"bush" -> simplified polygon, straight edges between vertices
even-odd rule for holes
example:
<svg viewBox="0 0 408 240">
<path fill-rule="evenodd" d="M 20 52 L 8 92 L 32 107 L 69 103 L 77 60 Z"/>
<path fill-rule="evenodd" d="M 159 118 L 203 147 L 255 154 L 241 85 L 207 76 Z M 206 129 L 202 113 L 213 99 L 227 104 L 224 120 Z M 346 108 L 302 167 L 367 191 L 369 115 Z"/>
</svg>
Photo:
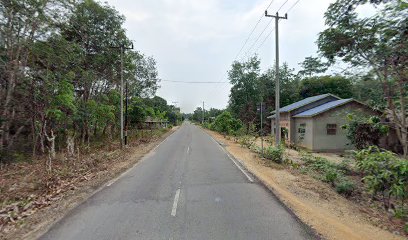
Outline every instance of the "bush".
<svg viewBox="0 0 408 240">
<path fill-rule="evenodd" d="M 347 163 L 337 164 L 333 163 L 324 158 L 320 157 L 316 157 L 309 153 L 301 153 L 301 159 L 304 163 L 305 168 L 303 171 L 304 173 L 311 172 L 318 175 L 314 177 L 331 184 L 335 188 L 337 192 L 346 196 L 350 196 L 353 192 L 355 188 L 354 184 L 349 178 L 345 176 L 345 164 Z"/>
<path fill-rule="evenodd" d="M 339 178 L 340 175 L 342 175 L 337 169 L 333 168 L 328 168 L 324 170 L 324 181 L 328 183 L 330 183 L 334 186 L 335 181 Z"/>
<path fill-rule="evenodd" d="M 388 126 L 382 124 L 379 117 L 373 116 L 369 118 L 359 116 L 352 114 L 347 115 L 348 120 L 348 124 L 341 127 L 347 130 L 347 137 L 354 146 L 358 149 L 362 149 L 366 148 L 371 145 L 375 145 L 378 146 L 380 141 L 381 137 L 385 136 L 389 131 Z"/>
<path fill-rule="evenodd" d="M 369 148 L 356 152 L 355 158 L 357 162 L 356 166 L 362 173 L 364 175 L 363 180 L 370 192 L 374 195 L 379 195 L 382 197 L 384 206 L 387 210 L 391 205 L 391 198 L 393 197 L 403 203 L 408 199 L 408 161 L 404 159 L 398 158 L 393 152 L 382 150 L 374 146 L 370 146 Z"/>
<path fill-rule="evenodd" d="M 335 183 L 335 188 L 337 193 L 342 194 L 348 197 L 349 196 L 352 194 L 355 188 L 355 187 L 354 183 L 346 179 L 341 179 L 341 180 Z"/>
<path fill-rule="evenodd" d="M 250 149 L 252 149 L 255 145 L 255 137 L 249 135 L 246 135 L 239 137 L 238 142 L 242 147 L 246 147 Z"/>
<path fill-rule="evenodd" d="M 264 149 L 264 156 L 265 158 L 273 161 L 277 163 L 283 163 L 284 161 L 284 149 L 283 145 L 279 145 L 281 146 L 275 147 L 271 146 Z"/>
<path fill-rule="evenodd" d="M 242 124 L 241 121 L 236 119 L 232 117 L 231 113 L 227 111 L 225 111 L 218 115 L 215 119 L 215 120 L 213 124 L 211 124 L 211 129 L 226 135 L 234 135 L 242 128 Z"/>
</svg>

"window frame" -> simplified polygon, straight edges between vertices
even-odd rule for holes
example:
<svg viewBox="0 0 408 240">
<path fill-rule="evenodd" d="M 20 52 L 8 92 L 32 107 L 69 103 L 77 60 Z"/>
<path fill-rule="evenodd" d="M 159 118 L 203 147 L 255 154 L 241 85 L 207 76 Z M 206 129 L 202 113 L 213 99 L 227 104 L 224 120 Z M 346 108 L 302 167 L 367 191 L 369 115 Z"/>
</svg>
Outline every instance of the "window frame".
<svg viewBox="0 0 408 240">
<path fill-rule="evenodd" d="M 332 135 L 330 136 L 337 135 L 337 124 L 333 123 L 327 123 L 326 126 L 326 135 Z"/>
</svg>

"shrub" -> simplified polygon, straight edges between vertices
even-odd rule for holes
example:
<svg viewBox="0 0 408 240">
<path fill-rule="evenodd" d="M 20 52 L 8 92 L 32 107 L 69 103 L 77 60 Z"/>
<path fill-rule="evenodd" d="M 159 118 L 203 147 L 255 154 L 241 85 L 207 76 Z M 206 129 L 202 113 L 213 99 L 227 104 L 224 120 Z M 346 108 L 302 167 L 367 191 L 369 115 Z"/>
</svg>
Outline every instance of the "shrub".
<svg viewBox="0 0 408 240">
<path fill-rule="evenodd" d="M 231 113 L 227 111 L 225 111 L 218 115 L 215 119 L 215 120 L 213 124 L 211 124 L 211 129 L 224 134 L 227 135 L 234 135 L 242 128 L 242 124 L 241 121 L 236 119 L 232 117 Z"/>
<path fill-rule="evenodd" d="M 349 123 L 341 127 L 347 130 L 347 137 L 354 146 L 358 149 L 362 149 L 366 148 L 371 145 L 379 145 L 379 140 L 389 132 L 388 126 L 382 124 L 379 117 L 375 116 L 369 117 L 370 118 L 360 116 L 353 114 L 349 114 L 347 117 Z"/>
<path fill-rule="evenodd" d="M 355 186 L 353 182 L 346 179 L 341 179 L 341 180 L 335 183 L 335 188 L 337 193 L 342 194 L 348 197 L 349 196 L 352 194 L 355 188 Z"/>
<path fill-rule="evenodd" d="M 328 168 L 324 170 L 324 181 L 328 183 L 330 183 L 334 186 L 335 181 L 338 179 L 341 174 L 337 169 L 333 168 Z"/>
<path fill-rule="evenodd" d="M 304 161 L 305 169 L 301 172 L 306 173 L 311 171 L 315 174 L 318 174 L 315 177 L 323 181 L 331 184 L 335 188 L 337 192 L 346 196 L 350 196 L 355 188 L 354 184 L 349 178 L 345 176 L 345 172 L 344 168 L 346 163 L 341 164 L 337 164 L 333 163 L 326 159 L 321 157 L 316 157 L 309 153 L 301 153 L 301 160 Z"/>
<path fill-rule="evenodd" d="M 242 147 L 246 147 L 250 149 L 255 145 L 255 137 L 248 135 L 243 135 L 245 136 L 241 136 L 238 140 L 238 142 Z"/>
<path fill-rule="evenodd" d="M 279 145 L 281 146 L 275 147 L 271 146 L 264 149 L 264 156 L 265 158 L 273 161 L 277 163 L 283 163 L 284 159 L 284 149 L 283 145 Z"/>
<path fill-rule="evenodd" d="M 404 159 L 398 158 L 393 152 L 382 150 L 374 146 L 369 147 L 369 148 L 356 152 L 355 158 L 357 163 L 356 166 L 362 173 L 364 175 L 363 180 L 370 192 L 374 195 L 381 195 L 383 200 L 384 207 L 388 210 L 391 205 L 391 197 L 401 200 L 402 204 L 408 199 L 408 161 Z"/>
</svg>

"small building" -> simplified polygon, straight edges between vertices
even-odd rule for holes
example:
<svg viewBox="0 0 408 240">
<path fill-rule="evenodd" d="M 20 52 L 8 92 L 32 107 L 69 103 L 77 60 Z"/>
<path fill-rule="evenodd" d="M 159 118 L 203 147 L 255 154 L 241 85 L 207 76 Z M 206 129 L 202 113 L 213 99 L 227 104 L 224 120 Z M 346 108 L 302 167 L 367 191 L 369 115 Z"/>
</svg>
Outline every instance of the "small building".
<svg viewBox="0 0 408 240">
<path fill-rule="evenodd" d="M 168 124 L 168 121 L 166 120 L 164 120 L 153 118 L 149 116 L 148 116 L 144 122 L 144 128 L 151 129 L 166 128 Z"/>
<path fill-rule="evenodd" d="M 346 131 L 341 127 L 347 123 L 347 114 L 354 113 L 360 115 L 373 116 L 382 114 L 376 111 L 364 104 L 353 99 L 342 99 L 330 93 L 321 95 L 310 97 L 281 108 L 280 111 L 280 125 L 282 138 L 286 143 L 295 145 L 309 149 L 313 151 L 330 152 L 339 152 L 353 148 L 346 136 Z M 272 134 L 275 135 L 275 114 L 268 117 L 271 121 L 272 130 Z"/>
</svg>

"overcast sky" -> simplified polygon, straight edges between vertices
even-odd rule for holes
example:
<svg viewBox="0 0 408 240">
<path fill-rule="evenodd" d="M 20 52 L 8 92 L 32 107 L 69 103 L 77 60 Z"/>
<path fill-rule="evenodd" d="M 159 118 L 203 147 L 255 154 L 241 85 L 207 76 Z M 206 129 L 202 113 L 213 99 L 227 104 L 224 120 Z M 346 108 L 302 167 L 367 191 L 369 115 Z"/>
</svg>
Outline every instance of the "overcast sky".
<svg viewBox="0 0 408 240">
<path fill-rule="evenodd" d="M 271 0 L 131 0 L 108 0 L 109 4 L 113 6 L 126 17 L 125 27 L 130 38 L 135 41 L 136 49 L 156 59 L 160 78 L 164 80 L 205 82 L 210 81 L 227 81 L 227 72 L 240 49 Z M 324 29 L 324 20 L 323 15 L 329 4 L 334 0 L 300 0 L 296 6 L 288 13 L 288 20 L 280 20 L 280 61 L 288 63 L 291 68 L 298 68 L 298 63 L 303 61 L 305 57 L 315 54 L 317 49 L 315 43 L 318 33 Z M 183 112 L 191 112 L 205 101 L 205 108 L 225 108 L 228 103 L 230 85 L 226 83 L 218 84 L 197 84 L 178 83 L 162 81 L 157 95 L 166 99 L 169 103 L 176 102 Z M 275 24 L 271 23 L 257 42 L 255 41 L 268 23 L 273 18 L 263 18 L 254 32 L 238 59 L 243 58 L 248 50 L 252 55 L 257 48 L 263 70 L 271 66 L 275 57 L 274 42 L 274 33 L 259 47 Z M 283 15 L 297 0 L 274 0 L 269 9 L 269 13 L 274 13 L 286 2 L 279 13 Z"/>
</svg>

